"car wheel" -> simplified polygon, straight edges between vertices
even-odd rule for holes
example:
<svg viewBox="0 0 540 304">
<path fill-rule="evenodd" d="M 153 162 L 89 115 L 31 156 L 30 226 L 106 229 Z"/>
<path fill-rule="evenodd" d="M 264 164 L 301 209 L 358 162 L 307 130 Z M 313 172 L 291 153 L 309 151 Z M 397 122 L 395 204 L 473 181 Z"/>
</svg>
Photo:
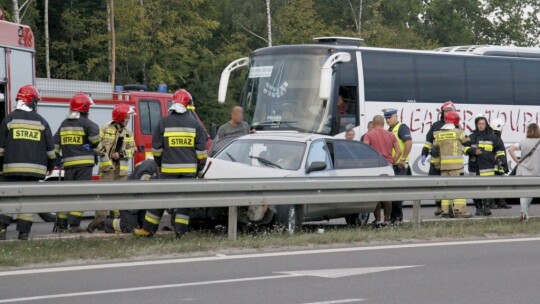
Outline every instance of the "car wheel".
<svg viewBox="0 0 540 304">
<path fill-rule="evenodd" d="M 277 207 L 277 221 L 280 226 L 283 227 L 288 234 L 292 235 L 297 232 L 302 228 L 303 216 L 303 205 L 281 205 Z"/>
<path fill-rule="evenodd" d="M 44 221 L 47 222 L 54 222 L 56 220 L 56 216 L 55 213 L 39 213 L 39 217 Z"/>
</svg>

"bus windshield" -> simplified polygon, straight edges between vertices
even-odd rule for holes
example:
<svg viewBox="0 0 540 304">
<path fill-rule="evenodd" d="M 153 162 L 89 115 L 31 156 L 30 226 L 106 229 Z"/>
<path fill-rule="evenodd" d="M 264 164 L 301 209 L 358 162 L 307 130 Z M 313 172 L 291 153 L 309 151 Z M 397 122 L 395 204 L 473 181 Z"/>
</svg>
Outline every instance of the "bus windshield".
<svg viewBox="0 0 540 304">
<path fill-rule="evenodd" d="M 327 57 L 326 55 L 304 54 L 273 54 L 256 56 L 252 57 L 248 76 L 242 97 L 242 105 L 251 121 L 252 127 L 259 130 L 286 129 L 325 134 L 329 134 L 331 130 L 329 113 L 330 109 L 326 102 L 319 99 L 319 91 L 321 68 Z"/>
</svg>

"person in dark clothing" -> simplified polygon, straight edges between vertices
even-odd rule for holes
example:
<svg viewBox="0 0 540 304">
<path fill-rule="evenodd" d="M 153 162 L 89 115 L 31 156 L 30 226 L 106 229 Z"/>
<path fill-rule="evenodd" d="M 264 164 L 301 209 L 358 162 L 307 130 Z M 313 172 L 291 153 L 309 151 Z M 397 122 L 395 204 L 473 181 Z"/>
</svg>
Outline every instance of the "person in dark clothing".
<svg viewBox="0 0 540 304">
<path fill-rule="evenodd" d="M 479 155 L 469 157 L 469 172 L 470 174 L 484 177 L 495 176 L 495 168 L 497 163 L 503 163 L 506 159 L 505 147 L 500 138 L 494 133 L 485 117 L 481 114 L 476 116 L 475 123 L 476 128 L 470 136 L 469 135 L 473 148 L 479 149 L 482 153 Z M 491 199 L 474 199 L 476 210 L 476 215 L 490 216 L 491 212 L 490 207 L 491 203 Z"/>
<path fill-rule="evenodd" d="M 140 228 L 143 226 L 146 210 L 119 210 L 120 216 L 118 219 L 113 219 L 109 218 L 104 221 L 104 231 L 107 233 L 132 233 L 136 229 Z M 128 180 L 148 180 L 157 179 L 159 171 L 157 165 L 153 159 L 148 159 L 137 164 L 131 174 L 129 175 Z"/>
<path fill-rule="evenodd" d="M 0 125 L 0 163 L 1 173 L 7 182 L 36 182 L 43 179 L 54 170 L 55 156 L 52 132 L 46 120 L 37 113 L 37 104 L 42 99 L 37 89 L 31 85 L 26 85 L 20 88 L 16 97 L 17 102 L 15 110 L 3 119 Z M 17 214 L 17 223 L 18 239 L 27 240 L 31 231 L 33 214 Z M 0 214 L 0 240 L 5 240 L 7 227 L 11 224 L 11 215 Z"/>
<path fill-rule="evenodd" d="M 428 157 L 430 155 L 434 140 L 434 133 L 439 131 L 445 124 L 444 118 L 447 112 L 456 112 L 455 106 L 452 101 L 447 101 L 440 107 L 440 116 L 439 120 L 433 123 L 430 129 L 426 135 L 426 141 L 422 150 L 422 154 L 421 161 L 422 165 L 425 165 Z M 433 159 L 430 163 L 429 171 L 428 175 L 433 176 L 440 176 L 441 172 L 433 164 Z M 434 215 L 438 216 L 442 214 L 441 201 L 436 201 L 437 208 Z"/>
<path fill-rule="evenodd" d="M 206 144 L 206 133 L 201 123 L 194 118 L 187 114 L 188 108 L 193 106 L 193 101 L 191 95 L 186 90 L 180 89 L 173 96 L 173 103 L 171 107 L 169 115 L 161 119 L 155 129 L 152 142 L 153 155 L 156 163 L 160 170 L 159 179 L 173 179 L 196 178 L 198 172 L 201 172 L 205 165 L 207 157 Z M 147 210 L 144 220 L 143 229 L 134 229 L 134 234 L 140 236 L 152 236 L 158 229 L 164 211 L 163 209 Z M 178 238 L 182 237 L 188 230 L 191 209 L 174 209 L 174 230 Z"/>
<path fill-rule="evenodd" d="M 394 172 L 396 176 L 412 175 L 409 166 L 410 154 L 412 147 L 412 136 L 409 128 L 406 124 L 399 122 L 398 109 L 384 109 L 383 112 L 386 122 L 389 127 L 388 131 L 392 132 L 395 136 L 402 151 L 399 162 L 393 165 Z M 402 207 L 403 201 L 392 201 L 392 207 L 391 222 L 393 223 L 402 222 L 403 218 L 403 214 Z"/>
<path fill-rule="evenodd" d="M 94 150 L 99 144 L 101 139 L 99 126 L 93 122 L 88 118 L 89 114 L 90 106 L 94 104 L 92 99 L 87 95 L 83 93 L 78 93 L 70 100 L 70 109 L 66 119 L 61 124 L 58 130 L 54 136 L 55 150 L 57 156 L 64 168 L 64 180 L 68 181 L 83 180 L 89 181 L 92 180 L 92 170 L 95 165 L 95 154 Z M 73 211 L 69 212 L 58 212 L 54 231 L 61 232 L 70 232 L 79 233 L 84 231 L 80 226 L 81 220 L 83 215 L 83 211 Z"/>
</svg>

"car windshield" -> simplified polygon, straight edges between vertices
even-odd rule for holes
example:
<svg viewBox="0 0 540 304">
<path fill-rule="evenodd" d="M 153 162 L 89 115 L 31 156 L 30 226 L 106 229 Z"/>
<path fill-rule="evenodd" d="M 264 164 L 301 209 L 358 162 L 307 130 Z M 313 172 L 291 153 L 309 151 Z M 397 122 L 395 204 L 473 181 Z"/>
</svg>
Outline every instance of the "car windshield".
<svg viewBox="0 0 540 304">
<path fill-rule="evenodd" d="M 298 170 L 301 166 L 305 150 L 306 144 L 299 142 L 292 142 L 276 140 L 263 140 L 241 139 L 233 142 L 217 154 L 215 158 L 226 161 L 235 162 L 258 167 L 274 168 L 286 170 Z"/>
<path fill-rule="evenodd" d="M 258 130 L 286 129 L 306 132 L 327 134 L 331 132 L 329 114 L 330 108 L 327 103 L 319 99 L 319 92 L 321 68 L 327 57 L 326 55 L 304 54 L 274 54 L 256 56 L 252 58 L 249 73 L 242 97 L 242 105 L 246 111 L 246 115 L 251 121 L 252 126 Z"/>
</svg>

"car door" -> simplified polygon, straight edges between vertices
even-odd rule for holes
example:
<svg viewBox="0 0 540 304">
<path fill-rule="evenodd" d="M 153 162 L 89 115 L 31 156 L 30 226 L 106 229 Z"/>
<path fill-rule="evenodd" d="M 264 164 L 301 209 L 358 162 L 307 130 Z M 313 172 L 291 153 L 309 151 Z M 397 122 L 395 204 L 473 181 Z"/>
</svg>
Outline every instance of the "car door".
<svg viewBox="0 0 540 304">
<path fill-rule="evenodd" d="M 333 155 L 334 171 L 336 176 L 369 176 L 394 175 L 391 167 L 382 155 L 368 145 L 358 141 L 338 140 L 333 140 Z"/>
<path fill-rule="evenodd" d="M 308 152 L 304 166 L 305 176 L 310 177 L 320 177 L 335 176 L 335 171 L 334 173 L 332 161 L 329 153 L 329 149 L 326 143 L 326 141 L 321 139 L 313 142 L 309 147 Z M 307 169 L 315 162 L 322 162 L 326 163 L 326 167 L 324 170 L 307 173 Z"/>
</svg>

